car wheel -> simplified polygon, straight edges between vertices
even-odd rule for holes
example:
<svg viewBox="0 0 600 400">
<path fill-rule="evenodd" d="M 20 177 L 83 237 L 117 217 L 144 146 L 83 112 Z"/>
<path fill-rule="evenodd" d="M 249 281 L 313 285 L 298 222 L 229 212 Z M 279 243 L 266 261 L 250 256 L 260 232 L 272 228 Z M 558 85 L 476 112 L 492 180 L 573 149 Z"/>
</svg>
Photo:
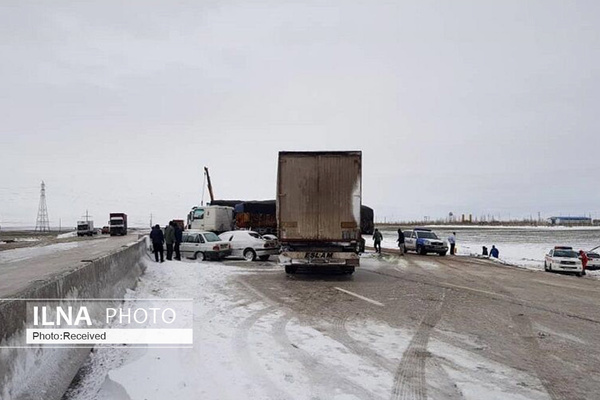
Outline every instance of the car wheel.
<svg viewBox="0 0 600 400">
<path fill-rule="evenodd" d="M 270 255 L 262 255 L 258 257 L 260 258 L 259 259 L 262 261 L 267 261 L 269 259 Z"/>
<path fill-rule="evenodd" d="M 418 254 L 422 255 L 426 255 L 427 253 L 425 249 L 421 246 L 417 246 L 417 250 L 416 250 Z"/>
<path fill-rule="evenodd" d="M 245 249 L 243 253 L 243 256 L 246 261 L 254 261 L 256 258 L 256 254 L 254 250 L 252 249 Z"/>
<path fill-rule="evenodd" d="M 205 254 L 202 252 L 196 252 L 194 256 L 194 259 L 198 260 L 203 261 L 206 259 Z"/>
<path fill-rule="evenodd" d="M 446 252 L 440 252 L 439 255 L 441 256 L 445 256 L 446 254 Z"/>
<path fill-rule="evenodd" d="M 548 271 L 548 266 L 546 261 L 544 261 L 544 270 L 547 271 Z"/>
<path fill-rule="evenodd" d="M 582 277 L 584 275 L 580 272 L 579 272 L 575 274 L 579 277 Z"/>
<path fill-rule="evenodd" d="M 355 271 L 355 267 L 341 267 L 342 273 L 349 275 L 352 275 Z"/>
<path fill-rule="evenodd" d="M 550 262 L 548 265 L 548 272 L 552 272 L 552 265 Z"/>
</svg>

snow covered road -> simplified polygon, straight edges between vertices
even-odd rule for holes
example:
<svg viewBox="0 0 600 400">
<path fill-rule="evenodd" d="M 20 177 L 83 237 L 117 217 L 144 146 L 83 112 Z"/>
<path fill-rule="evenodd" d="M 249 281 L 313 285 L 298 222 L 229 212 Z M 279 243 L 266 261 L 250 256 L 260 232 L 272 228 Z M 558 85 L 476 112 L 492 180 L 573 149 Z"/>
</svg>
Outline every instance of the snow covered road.
<svg viewBox="0 0 600 400">
<path fill-rule="evenodd" d="M 567 277 L 496 266 L 489 262 L 449 257 L 363 257 L 363 267 L 352 277 L 305 272 L 288 277 L 272 262 L 180 262 L 150 263 L 136 291 L 129 294 L 131 303 L 137 298 L 194 298 L 194 349 L 98 348 L 92 355 L 79 384 L 70 391 L 69 400 L 108 399 L 424 399 L 578 399 L 600 392 L 600 378 L 596 368 L 600 363 L 600 343 L 597 281 Z"/>
<path fill-rule="evenodd" d="M 30 285 L 35 284 L 35 281 L 47 279 L 53 275 L 79 267 L 82 261 L 98 258 L 137 240 L 136 233 L 121 237 L 114 237 L 82 238 L 71 241 L 53 244 L 5 250 L 0 252 L 0 298 L 8 298 L 15 295 Z"/>
</svg>

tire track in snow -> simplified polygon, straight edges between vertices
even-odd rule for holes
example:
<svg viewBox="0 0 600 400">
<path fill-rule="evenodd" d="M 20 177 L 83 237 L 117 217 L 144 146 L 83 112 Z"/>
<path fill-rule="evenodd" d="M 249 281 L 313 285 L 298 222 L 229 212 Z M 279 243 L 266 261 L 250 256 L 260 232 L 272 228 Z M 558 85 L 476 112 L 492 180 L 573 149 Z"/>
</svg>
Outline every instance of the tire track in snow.
<svg viewBox="0 0 600 400">
<path fill-rule="evenodd" d="M 566 386 L 557 375 L 554 366 L 556 361 L 552 360 L 548 360 L 544 353 L 540 348 L 538 338 L 533 330 L 531 318 L 526 315 L 527 307 L 525 303 L 510 303 L 509 309 L 510 317 L 516 326 L 516 330 L 523 342 L 525 349 L 529 355 L 528 363 L 531 369 L 535 374 L 552 400 L 569 400 L 571 395 Z M 499 293 L 510 298 L 517 298 L 514 294 L 496 282 L 488 278 L 484 278 L 465 270 L 452 265 L 450 260 L 444 260 L 441 264 L 447 267 L 458 271 L 462 274 L 466 274 L 476 278 L 479 282 L 483 282 L 491 287 Z"/>
<path fill-rule="evenodd" d="M 287 332 L 287 326 L 293 317 L 289 314 L 284 314 L 273 326 L 273 335 L 275 339 L 285 351 L 302 364 L 306 373 L 310 378 L 310 382 L 316 383 L 320 388 L 324 388 L 325 390 L 314 393 L 319 399 L 329 399 L 335 397 L 334 389 L 339 388 L 345 391 L 346 393 L 355 395 L 362 399 L 379 399 L 380 397 L 371 392 L 349 379 L 344 377 L 333 368 L 325 363 L 326 360 L 320 360 L 291 342 Z"/>
<path fill-rule="evenodd" d="M 243 366 L 248 374 L 253 377 L 255 382 L 259 382 L 263 388 L 267 391 L 269 399 L 279 399 L 286 400 L 293 397 L 288 393 L 279 388 L 266 374 L 257 372 L 265 369 L 251 353 L 248 339 L 251 328 L 263 317 L 275 311 L 276 306 L 270 306 L 261 310 L 254 312 L 238 325 L 234 338 L 234 347 L 237 353 L 241 355 L 242 361 L 239 365 Z"/>
<path fill-rule="evenodd" d="M 416 332 L 404 353 L 396 372 L 391 398 L 393 400 L 427 400 L 426 363 L 431 354 L 426 350 L 431 332 L 441 318 L 446 292 L 444 289 L 440 298 L 435 306 L 427 312 L 421 321 Z"/>
</svg>

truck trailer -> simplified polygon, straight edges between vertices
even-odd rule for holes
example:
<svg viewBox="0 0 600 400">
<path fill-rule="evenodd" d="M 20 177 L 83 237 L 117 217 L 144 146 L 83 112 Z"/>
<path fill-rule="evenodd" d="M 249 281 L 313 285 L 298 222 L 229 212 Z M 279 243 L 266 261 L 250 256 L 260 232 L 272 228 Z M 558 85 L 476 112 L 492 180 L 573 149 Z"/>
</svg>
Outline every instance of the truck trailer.
<svg viewBox="0 0 600 400">
<path fill-rule="evenodd" d="M 127 235 L 127 215 L 124 213 L 110 213 L 109 217 L 110 235 L 111 236 L 123 235 Z"/>
<path fill-rule="evenodd" d="M 326 266 L 338 266 L 343 273 L 352 274 L 359 265 L 359 250 L 361 239 L 362 152 L 358 151 L 344 151 L 342 152 L 279 152 L 276 207 L 277 211 L 278 234 L 282 249 L 280 261 L 285 267 L 286 273 L 294 274 L 299 266 L 321 267 Z"/>
</svg>

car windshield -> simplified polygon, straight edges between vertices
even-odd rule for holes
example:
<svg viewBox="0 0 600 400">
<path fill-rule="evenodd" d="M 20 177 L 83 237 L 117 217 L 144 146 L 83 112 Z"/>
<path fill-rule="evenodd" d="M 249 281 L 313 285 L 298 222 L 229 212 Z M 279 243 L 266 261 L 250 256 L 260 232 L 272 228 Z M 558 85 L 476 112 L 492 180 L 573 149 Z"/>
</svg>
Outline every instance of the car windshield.
<svg viewBox="0 0 600 400">
<path fill-rule="evenodd" d="M 555 250 L 554 255 L 555 257 L 568 258 L 577 258 L 578 256 L 577 252 L 576 252 L 572 250 Z"/>
<path fill-rule="evenodd" d="M 438 239 L 438 238 L 435 234 L 435 233 L 427 231 L 417 231 L 417 235 L 419 238 L 434 239 Z"/>
<path fill-rule="evenodd" d="M 221 241 L 221 240 L 216 234 L 211 232 L 204 233 L 204 235 L 207 242 L 214 242 Z"/>
</svg>

